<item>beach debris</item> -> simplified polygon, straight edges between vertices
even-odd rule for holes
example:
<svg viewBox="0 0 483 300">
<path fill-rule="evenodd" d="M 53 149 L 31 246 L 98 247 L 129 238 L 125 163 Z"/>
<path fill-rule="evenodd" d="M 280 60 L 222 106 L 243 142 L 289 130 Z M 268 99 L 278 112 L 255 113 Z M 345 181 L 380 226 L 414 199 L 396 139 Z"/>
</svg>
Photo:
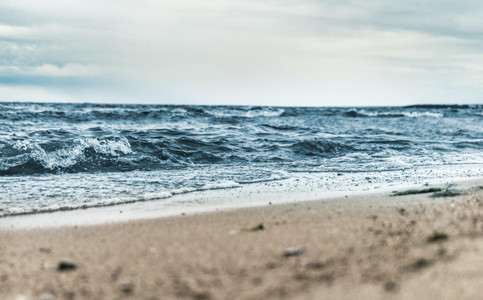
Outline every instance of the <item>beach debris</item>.
<svg viewBox="0 0 483 300">
<path fill-rule="evenodd" d="M 304 251 L 305 250 L 301 247 L 290 247 L 292 248 L 288 248 L 284 251 L 283 256 L 286 257 L 298 256 L 302 254 Z"/>
<path fill-rule="evenodd" d="M 263 224 L 264 223 L 261 223 L 253 227 L 249 227 L 244 229 L 244 231 L 250 232 L 254 232 L 264 230 L 265 228 Z"/>
<path fill-rule="evenodd" d="M 449 236 L 447 233 L 443 232 L 435 232 L 427 238 L 427 242 L 430 243 L 442 241 L 448 240 Z"/>
<path fill-rule="evenodd" d="M 431 195 L 431 197 L 435 198 L 438 197 L 452 197 L 459 196 L 464 194 L 464 192 L 459 190 L 447 188 L 441 191 L 437 192 L 436 192 Z"/>
<path fill-rule="evenodd" d="M 428 188 L 424 189 L 413 189 L 399 192 L 395 192 L 390 196 L 397 196 L 412 195 L 417 194 L 432 193 L 439 192 L 443 190 L 442 188 Z"/>
<path fill-rule="evenodd" d="M 60 261 L 58 264 L 57 270 L 60 271 L 69 271 L 74 270 L 78 267 L 77 266 L 75 263 L 68 261 Z"/>
</svg>

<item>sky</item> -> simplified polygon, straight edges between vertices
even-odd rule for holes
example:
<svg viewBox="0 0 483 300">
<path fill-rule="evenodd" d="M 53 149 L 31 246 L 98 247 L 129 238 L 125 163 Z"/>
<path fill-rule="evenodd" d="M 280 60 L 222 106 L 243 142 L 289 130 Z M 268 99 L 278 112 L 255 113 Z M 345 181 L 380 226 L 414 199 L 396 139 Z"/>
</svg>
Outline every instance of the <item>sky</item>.
<svg viewBox="0 0 483 300">
<path fill-rule="evenodd" d="M 421 103 L 483 103 L 483 2 L 446 0 L 404 1 L 369 0 L 364 1 L 332 0 L 212 0 L 208 1 L 172 0 L 0 0 L 0 101 L 26 101 L 183 104 L 292 105 L 324 106 L 341 105 L 403 105 Z"/>
</svg>

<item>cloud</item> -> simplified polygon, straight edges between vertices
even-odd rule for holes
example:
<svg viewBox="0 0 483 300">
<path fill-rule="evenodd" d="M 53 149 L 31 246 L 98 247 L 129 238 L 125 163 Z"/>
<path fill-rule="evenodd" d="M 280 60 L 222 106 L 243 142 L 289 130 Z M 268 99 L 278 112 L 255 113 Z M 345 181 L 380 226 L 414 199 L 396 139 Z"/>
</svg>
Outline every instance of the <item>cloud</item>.
<svg viewBox="0 0 483 300">
<path fill-rule="evenodd" d="M 60 67 L 55 65 L 49 64 L 43 64 L 43 65 L 32 67 L 0 66 L 0 76 L 21 76 L 36 77 L 34 76 L 43 77 L 78 77 L 97 76 L 100 72 L 96 66 L 88 66 L 77 64 L 68 64 Z"/>
<path fill-rule="evenodd" d="M 308 105 L 353 104 L 403 104 L 411 102 L 449 101 L 459 97 L 464 101 L 478 101 L 483 89 L 481 72 L 483 68 L 480 33 L 483 29 L 482 4 L 477 1 L 458 2 L 443 0 L 392 2 L 377 0 L 359 1 L 281 0 L 196 1 L 192 0 L 138 1 L 51 0 L 47 3 L 33 0 L 5 0 L 0 3 L 0 84 L 15 89 L 15 84 L 46 89 L 53 95 L 59 93 L 59 99 L 69 95 L 80 101 L 102 98 L 117 101 L 154 101 L 174 103 L 265 104 L 303 104 Z"/>
</svg>

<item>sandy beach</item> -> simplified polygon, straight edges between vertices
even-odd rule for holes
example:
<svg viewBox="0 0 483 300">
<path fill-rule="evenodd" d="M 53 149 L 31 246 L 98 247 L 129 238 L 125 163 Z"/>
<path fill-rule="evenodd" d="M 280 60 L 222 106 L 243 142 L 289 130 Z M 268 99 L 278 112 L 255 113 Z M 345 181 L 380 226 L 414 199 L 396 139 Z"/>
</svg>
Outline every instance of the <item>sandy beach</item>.
<svg viewBox="0 0 483 300">
<path fill-rule="evenodd" d="M 392 197 L 388 194 L 352 196 L 346 198 L 296 203 L 153 219 L 111 223 L 101 225 L 52 228 L 10 229 L 0 231 L 0 299 L 227 299 L 481 299 L 483 292 L 483 181 L 469 186 L 455 187 L 462 195 L 446 197 L 432 197 L 432 193 Z"/>
</svg>

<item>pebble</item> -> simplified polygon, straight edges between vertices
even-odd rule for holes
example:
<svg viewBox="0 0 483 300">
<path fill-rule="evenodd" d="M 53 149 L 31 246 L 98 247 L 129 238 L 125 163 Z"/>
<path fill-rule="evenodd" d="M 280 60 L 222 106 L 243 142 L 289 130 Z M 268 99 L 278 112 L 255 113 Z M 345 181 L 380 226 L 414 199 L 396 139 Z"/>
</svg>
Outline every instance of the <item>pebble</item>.
<svg viewBox="0 0 483 300">
<path fill-rule="evenodd" d="M 298 256 L 302 254 L 304 251 L 305 250 L 301 247 L 295 247 L 293 248 L 289 248 L 284 251 L 283 256 L 288 257 L 294 256 Z"/>
<path fill-rule="evenodd" d="M 74 270 L 78 267 L 77 266 L 75 263 L 67 261 L 60 261 L 58 265 L 57 271 L 65 271 Z"/>
</svg>

